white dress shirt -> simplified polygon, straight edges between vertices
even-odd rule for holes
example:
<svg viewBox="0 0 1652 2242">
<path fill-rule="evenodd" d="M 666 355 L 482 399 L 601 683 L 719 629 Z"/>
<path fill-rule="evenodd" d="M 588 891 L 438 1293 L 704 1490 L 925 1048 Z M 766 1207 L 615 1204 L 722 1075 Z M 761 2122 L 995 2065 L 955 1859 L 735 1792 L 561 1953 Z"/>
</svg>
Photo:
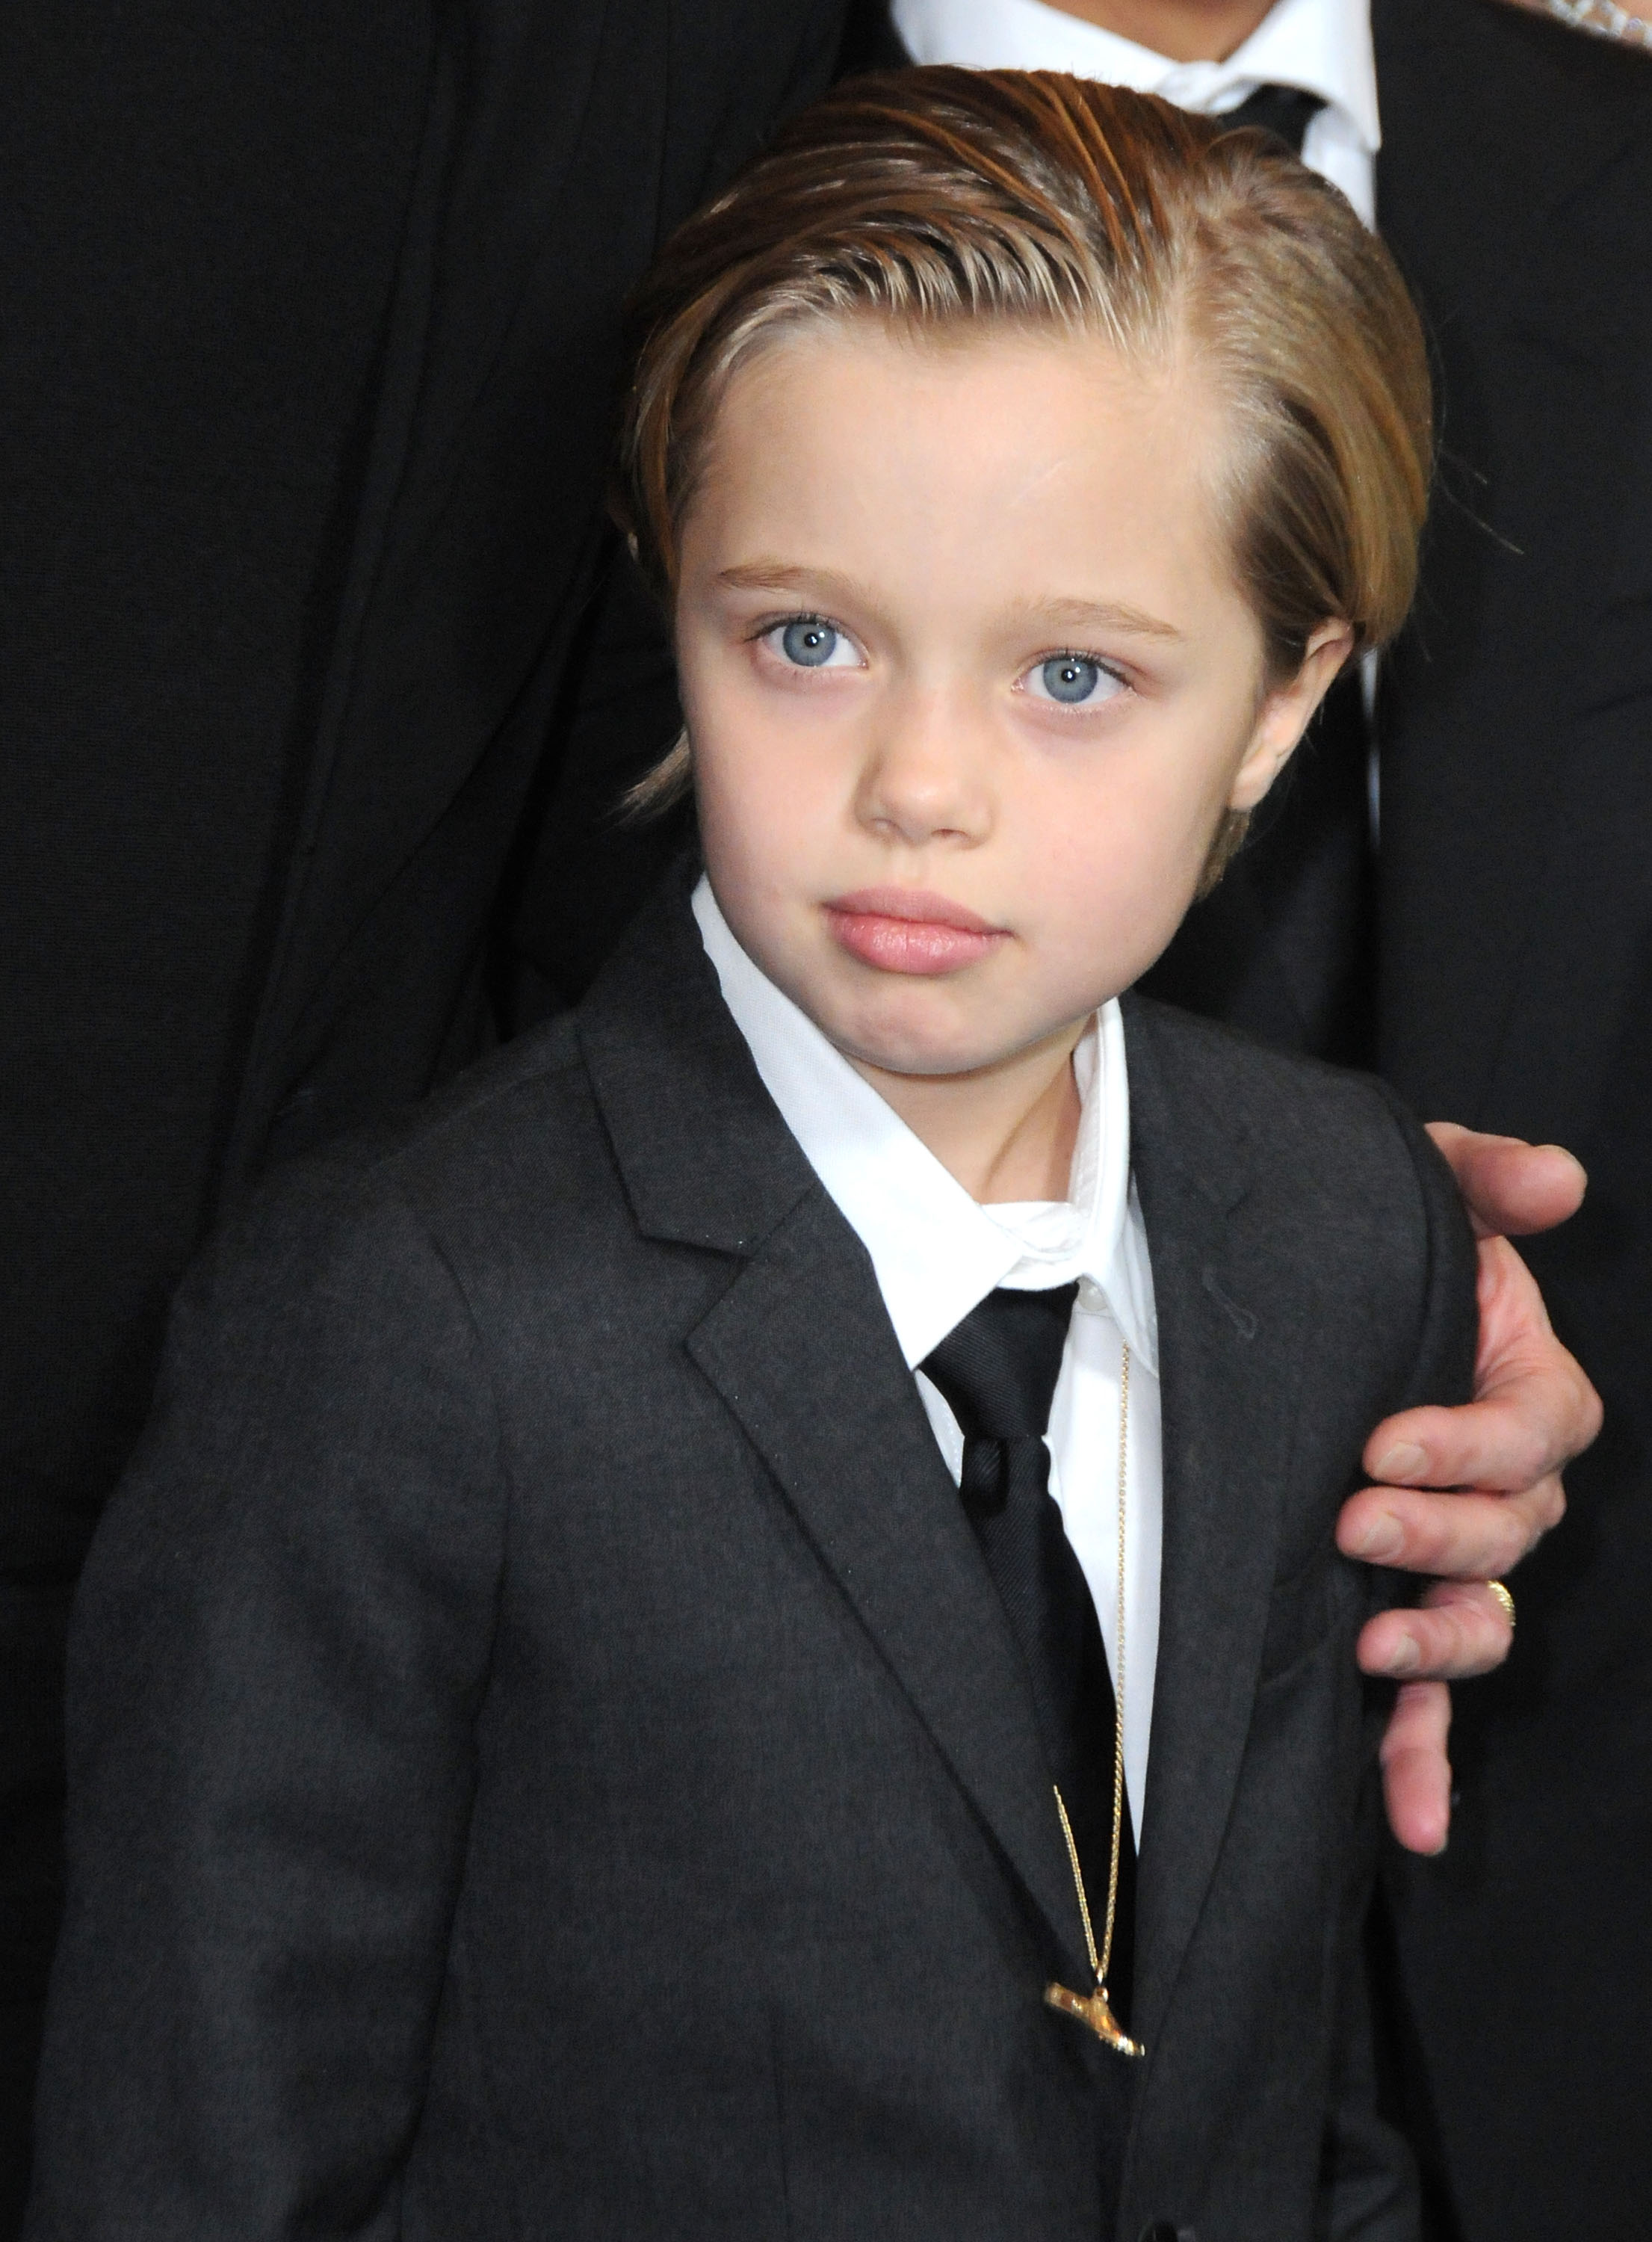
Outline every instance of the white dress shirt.
<svg viewBox="0 0 1652 2242">
<path fill-rule="evenodd" d="M 826 1191 L 867 1249 L 888 1314 L 954 1481 L 961 1476 L 962 1436 L 947 1403 L 916 1366 L 995 1287 L 1032 1290 L 1080 1285 L 1049 1423 L 1050 1486 L 1094 1600 L 1115 1688 L 1118 1685 L 1118 1447 L 1121 1341 L 1131 1350 L 1127 1483 L 1125 1772 L 1135 1829 L 1140 1832 L 1158 1641 L 1162 1516 L 1161 1442 L 1156 1319 L 1147 1238 L 1130 1176 L 1128 1087 L 1122 1024 L 1116 1000 L 1101 1007 L 1073 1057 L 1082 1110 L 1067 1201 L 979 1205 L 790 998 L 766 977 L 737 942 L 704 877 L 692 900 L 706 950 L 765 1085 Z"/>
<path fill-rule="evenodd" d="M 973 67 L 1058 70 L 1159 95 L 1180 106 L 1216 116 L 1230 111 L 1263 84 L 1290 85 L 1316 95 L 1327 104 L 1308 127 L 1303 160 L 1340 188 L 1368 225 L 1374 224 L 1374 161 L 1381 141 L 1368 0 L 1279 0 L 1256 30 L 1226 61 L 1180 63 L 1038 0 L 893 0 L 893 21 L 907 50 L 919 63 L 951 63 Z"/>
</svg>

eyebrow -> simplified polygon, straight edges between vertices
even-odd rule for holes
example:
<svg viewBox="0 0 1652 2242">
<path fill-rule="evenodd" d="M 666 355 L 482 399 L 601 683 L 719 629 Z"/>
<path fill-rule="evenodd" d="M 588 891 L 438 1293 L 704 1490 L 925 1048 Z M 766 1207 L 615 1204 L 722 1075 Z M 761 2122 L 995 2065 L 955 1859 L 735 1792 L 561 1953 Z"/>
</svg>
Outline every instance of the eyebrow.
<svg viewBox="0 0 1652 2242">
<path fill-rule="evenodd" d="M 1127 603 L 1055 598 L 1017 602 L 1017 612 L 1027 623 L 1053 629 L 1107 629 L 1134 635 L 1175 641 L 1185 635 L 1174 625 Z M 797 593 L 874 603 L 869 592 L 853 579 L 832 569 L 803 567 L 766 558 L 719 571 L 717 581 L 734 589 Z"/>
<path fill-rule="evenodd" d="M 822 590 L 865 601 L 870 597 L 866 590 L 854 580 L 832 569 L 799 567 L 777 560 L 760 560 L 746 564 L 739 564 L 719 572 L 717 581 L 735 589 L 801 592 Z"/>
<path fill-rule="evenodd" d="M 1127 603 L 1063 599 L 1018 602 L 1019 610 L 1030 621 L 1058 628 L 1097 628 L 1122 631 L 1130 634 L 1179 641 L 1185 634 L 1174 625 Z"/>
</svg>

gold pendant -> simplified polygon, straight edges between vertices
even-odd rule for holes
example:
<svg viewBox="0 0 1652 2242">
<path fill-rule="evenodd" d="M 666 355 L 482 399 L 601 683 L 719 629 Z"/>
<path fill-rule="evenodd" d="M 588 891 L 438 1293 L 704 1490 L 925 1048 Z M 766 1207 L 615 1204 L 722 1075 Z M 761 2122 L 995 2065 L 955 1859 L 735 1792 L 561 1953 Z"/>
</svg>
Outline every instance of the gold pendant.
<svg viewBox="0 0 1652 2242">
<path fill-rule="evenodd" d="M 1107 2045 L 1127 2057 L 1140 2057 L 1146 2053 L 1145 2048 L 1128 2037 L 1119 2025 L 1111 2010 L 1104 1988 L 1099 1984 L 1090 1996 L 1081 1996 L 1053 1981 L 1047 1986 L 1044 1997 L 1047 2005 L 1081 2022 Z"/>
</svg>

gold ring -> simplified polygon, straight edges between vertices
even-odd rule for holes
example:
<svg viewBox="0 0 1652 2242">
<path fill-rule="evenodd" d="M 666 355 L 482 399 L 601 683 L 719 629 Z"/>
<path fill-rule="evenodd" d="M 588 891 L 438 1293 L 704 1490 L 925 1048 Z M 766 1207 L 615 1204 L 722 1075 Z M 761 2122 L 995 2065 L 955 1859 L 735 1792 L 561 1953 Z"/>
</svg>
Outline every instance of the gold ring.
<svg viewBox="0 0 1652 2242">
<path fill-rule="evenodd" d="M 1484 1583 L 1502 1611 L 1512 1631 L 1516 1622 L 1515 1601 L 1509 1590 L 1501 1580 L 1492 1580 Z"/>
</svg>

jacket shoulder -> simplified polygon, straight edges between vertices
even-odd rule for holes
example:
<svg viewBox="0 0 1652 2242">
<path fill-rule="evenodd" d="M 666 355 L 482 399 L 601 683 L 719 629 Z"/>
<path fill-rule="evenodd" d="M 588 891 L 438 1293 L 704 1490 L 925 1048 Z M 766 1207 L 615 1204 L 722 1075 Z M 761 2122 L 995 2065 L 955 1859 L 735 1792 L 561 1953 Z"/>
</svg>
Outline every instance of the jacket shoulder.
<svg viewBox="0 0 1652 2242">
<path fill-rule="evenodd" d="M 1247 1162 L 1265 1170 L 1288 1165 L 1353 1181 L 1362 1165 L 1384 1169 L 1428 1139 L 1395 1094 L 1377 1078 L 1261 1044 L 1235 1028 L 1144 997 L 1132 996 L 1126 1008 L 1134 1062 L 1140 1053 L 1170 1109 L 1179 1116 L 1201 1115 L 1241 1149 Z"/>
<path fill-rule="evenodd" d="M 1442 1156 L 1398 1096 L 1382 1081 L 1260 1044 L 1234 1030 L 1132 995 L 1126 1005 L 1135 1164 L 1161 1171 L 1167 1152 L 1193 1187 L 1243 1209 L 1254 1246 L 1277 1272 L 1332 1269 L 1344 1291 L 1369 1303 L 1370 1326 L 1414 1332 L 1413 1366 L 1396 1404 L 1466 1400 L 1472 1388 L 1477 1319 L 1477 1252 L 1453 1176 Z"/>
<path fill-rule="evenodd" d="M 266 1181 L 260 1197 L 343 1190 L 354 1196 L 399 1195 L 431 1215 L 453 1203 L 475 1204 L 480 1186 L 504 1199 L 516 1188 L 554 1191 L 558 1173 L 600 1148 L 601 1133 L 572 1015 L 567 1013 L 525 1033 L 474 1064 L 435 1092 L 282 1166 Z"/>
</svg>

